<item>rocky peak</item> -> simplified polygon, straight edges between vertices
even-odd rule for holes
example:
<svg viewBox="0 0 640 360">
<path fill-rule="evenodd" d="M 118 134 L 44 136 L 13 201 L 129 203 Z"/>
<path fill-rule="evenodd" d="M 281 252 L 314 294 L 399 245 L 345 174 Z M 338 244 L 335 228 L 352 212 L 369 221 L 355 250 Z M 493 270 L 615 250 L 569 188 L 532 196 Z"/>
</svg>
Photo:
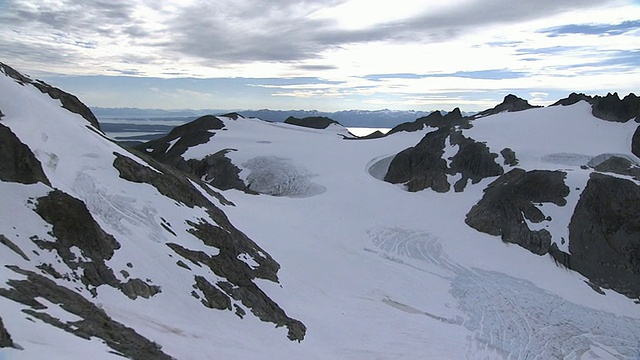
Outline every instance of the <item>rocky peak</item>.
<svg viewBox="0 0 640 360">
<path fill-rule="evenodd" d="M 317 129 L 325 129 L 333 124 L 339 124 L 338 122 L 327 117 L 319 116 L 300 118 L 298 118 L 291 116 L 284 121 L 284 123 L 289 124 L 306 127 Z"/>
<path fill-rule="evenodd" d="M 50 85 L 40 80 L 32 80 L 9 66 L 0 62 L 0 71 L 12 78 L 22 85 L 29 84 L 35 87 L 43 93 L 47 94 L 54 99 L 60 100 L 62 107 L 81 116 L 97 129 L 101 130 L 98 120 L 88 107 L 75 96 Z"/>
<path fill-rule="evenodd" d="M 493 108 L 483 111 L 477 114 L 475 117 L 482 117 L 490 115 L 497 114 L 503 112 L 513 112 L 525 110 L 532 108 L 538 107 L 540 106 L 534 106 L 529 104 L 527 100 L 518 97 L 512 94 L 508 94 L 503 100 L 504 101 Z"/>
<path fill-rule="evenodd" d="M 628 94 L 622 100 L 616 92 L 607 94 L 605 97 L 596 97 L 594 102 L 592 104 L 592 114 L 597 117 L 604 120 L 618 122 L 626 122 L 635 118 L 636 122 L 640 122 L 640 98 L 632 93 Z"/>
<path fill-rule="evenodd" d="M 572 105 L 580 101 L 585 101 L 591 104 L 593 102 L 594 98 L 585 94 L 581 93 L 577 93 L 573 92 L 566 98 L 558 100 L 558 101 L 551 105 L 552 106 L 559 106 L 557 105 L 567 106 Z"/>
</svg>

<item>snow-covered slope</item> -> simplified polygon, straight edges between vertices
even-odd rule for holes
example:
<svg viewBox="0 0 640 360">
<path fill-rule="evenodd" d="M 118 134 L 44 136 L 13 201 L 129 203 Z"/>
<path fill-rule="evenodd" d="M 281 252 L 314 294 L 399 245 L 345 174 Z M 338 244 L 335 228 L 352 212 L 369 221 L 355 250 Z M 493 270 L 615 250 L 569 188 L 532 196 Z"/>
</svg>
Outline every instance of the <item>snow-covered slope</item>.
<svg viewBox="0 0 640 360">
<path fill-rule="evenodd" d="M 284 343 L 304 339 L 305 325 L 289 316 L 259 288 L 258 279 L 278 284 L 278 263 L 264 250 L 232 225 L 221 209 L 234 205 L 209 187 L 160 164 L 146 161 L 116 145 L 85 119 L 62 108 L 60 102 L 39 91 L 28 78 L 10 77 L 10 68 L 2 67 L 0 107 L 3 115 L 0 121 L 3 136 L 0 186 L 3 199 L 0 220 L 1 259 L 0 318 L 14 345 L 1 351 L 10 359 L 65 358 L 157 358 L 201 359 L 203 353 L 215 352 L 225 356 L 228 347 L 240 349 L 231 353 L 253 353 L 252 349 L 280 341 Z M 247 333 L 253 339 L 242 347 L 232 345 L 244 343 Z"/>
<path fill-rule="evenodd" d="M 112 144 L 80 117 L 60 109 L 60 102 L 0 75 L 2 126 L 7 126 L 41 163 L 49 186 L 32 173 L 30 183 L 1 179 L 3 202 L 0 233 L 8 240 L 1 244 L 0 293 L 0 317 L 16 348 L 0 348 L 0 358 L 119 358 L 109 351 L 119 352 L 130 358 L 162 358 L 163 354 L 126 352 L 117 345 L 136 337 L 114 323 L 127 327 L 149 341 L 147 348 L 178 359 L 227 358 L 250 359 L 475 359 L 638 358 L 640 354 L 640 308 L 629 298 L 611 290 L 593 291 L 582 274 L 559 267 L 551 257 L 535 255 L 519 246 L 502 243 L 496 236 L 479 232 L 465 223 L 468 212 L 485 197 L 484 189 L 500 175 L 477 179 L 471 175 L 462 192 L 406 191 L 406 187 L 383 181 L 396 155 L 436 130 L 433 126 L 371 140 L 352 140 L 343 128 L 312 129 L 286 124 L 277 124 L 235 115 L 203 118 L 141 148 L 144 153 L 195 176 L 189 181 L 175 171 Z M 594 122 L 583 104 L 485 116 L 465 130 L 495 153 L 506 147 L 499 132 L 518 122 L 532 137 L 542 136 L 540 147 L 524 141 L 508 143 L 525 172 L 539 167 L 553 171 L 554 154 L 568 154 L 580 164 L 560 164 L 570 174 L 586 173 L 567 185 L 584 187 L 588 170 L 580 168 L 582 157 L 618 152 L 635 160 L 628 147 L 602 143 L 592 152 L 587 145 L 562 146 L 544 135 L 536 119 L 543 119 L 549 127 L 564 119 L 599 131 L 620 126 L 607 135 L 627 134 L 631 125 Z M 51 195 L 51 187 L 80 200 L 99 228 L 100 241 L 85 249 L 55 230 L 57 223 L 74 217 L 70 199 L 63 210 Z M 544 215 L 553 213 L 550 228 L 555 242 L 570 220 L 578 196 L 570 191 L 564 207 L 544 204 Z M 83 283 L 91 263 L 103 263 L 116 277 L 105 284 Z M 87 314 L 71 305 L 77 301 L 101 316 L 89 322 Z M 80 316 L 93 328 L 111 330 L 107 333 L 89 333 Z M 446 159 L 460 150 L 446 142 Z M 465 175 L 445 174 L 448 182 L 458 182 Z M 67 295 L 49 295 L 51 286 Z M 499 163 L 504 173 L 516 167 Z M 220 187 L 218 193 L 198 180 Z M 64 256 L 63 243 L 74 257 Z"/>
<path fill-rule="evenodd" d="M 224 152 L 249 190 L 278 196 L 252 195 L 247 189 L 227 190 L 224 194 L 238 205 L 227 212 L 245 232 L 256 238 L 282 262 L 281 277 L 295 296 L 280 295 L 280 301 L 301 315 L 309 329 L 309 337 L 300 346 L 319 358 L 563 358 L 634 358 L 640 354 L 640 311 L 633 301 L 611 290 L 593 291 L 582 275 L 558 266 L 552 257 L 534 255 L 518 246 L 510 246 L 464 224 L 468 211 L 484 197 L 484 190 L 499 174 L 468 183 L 464 191 L 442 194 L 427 190 L 409 194 L 404 187 L 382 182 L 391 160 L 401 151 L 437 129 L 430 126 L 416 132 L 401 132 L 376 140 L 346 140 L 335 130 L 312 130 L 242 118 L 219 116 L 220 126 L 207 141 L 172 153 L 174 159 L 202 163 L 209 155 Z M 580 103 L 572 106 L 536 109 L 515 113 L 500 113 L 478 119 L 464 133 L 488 144 L 490 151 L 498 152 L 509 144 L 523 169 L 566 170 L 569 185 L 583 188 L 592 170 L 580 169 L 581 163 L 565 164 L 583 158 L 587 163 L 598 154 L 616 153 L 635 160 L 630 151 L 630 136 L 638 125 L 603 122 L 590 116 L 588 104 Z M 548 227 L 558 245 L 566 250 L 569 243 L 562 241 L 580 193 L 571 191 L 565 206 L 539 205 L 550 220 L 528 225 L 534 230 Z M 162 159 L 162 148 L 179 139 L 169 136 L 141 147 Z M 460 150 L 448 142 L 442 158 L 454 157 Z M 200 167 L 202 179 L 213 183 L 217 180 Z M 461 173 L 446 175 L 452 184 L 462 178 Z M 502 164 L 502 173 L 517 167 Z M 289 188 L 297 191 L 270 191 Z"/>
</svg>

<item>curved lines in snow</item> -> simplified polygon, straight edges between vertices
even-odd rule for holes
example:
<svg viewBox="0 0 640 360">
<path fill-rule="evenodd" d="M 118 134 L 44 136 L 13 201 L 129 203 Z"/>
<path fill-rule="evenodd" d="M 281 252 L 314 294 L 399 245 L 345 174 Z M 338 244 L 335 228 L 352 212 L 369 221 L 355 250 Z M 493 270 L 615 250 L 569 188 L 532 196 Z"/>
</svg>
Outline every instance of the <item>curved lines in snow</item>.
<svg viewBox="0 0 640 360">
<path fill-rule="evenodd" d="M 583 357 L 596 358 L 600 356 L 622 359 L 640 359 L 640 320 L 616 315 L 575 304 L 557 295 L 540 288 L 530 281 L 512 277 L 502 273 L 473 268 L 465 268 L 453 262 L 444 251 L 439 239 L 428 232 L 396 228 L 374 228 L 367 232 L 379 255 L 383 257 L 429 273 L 450 281 L 451 287 L 448 293 L 457 300 L 459 309 L 465 317 L 464 321 L 452 321 L 448 323 L 462 326 L 475 334 L 467 349 L 469 358 L 476 358 L 482 354 L 487 354 L 488 358 L 531 359 L 578 359 Z M 424 312 L 387 297 L 382 301 L 406 312 L 425 314 L 437 320 L 442 320 L 436 315 Z"/>
</svg>

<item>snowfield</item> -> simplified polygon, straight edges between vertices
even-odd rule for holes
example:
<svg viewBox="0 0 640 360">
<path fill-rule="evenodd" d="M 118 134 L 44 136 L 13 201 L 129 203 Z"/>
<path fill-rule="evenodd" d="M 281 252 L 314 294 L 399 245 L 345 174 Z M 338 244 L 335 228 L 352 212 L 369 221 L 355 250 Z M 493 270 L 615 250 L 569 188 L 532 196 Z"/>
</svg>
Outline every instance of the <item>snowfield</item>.
<svg viewBox="0 0 640 360">
<path fill-rule="evenodd" d="M 468 185 L 464 192 L 439 194 L 429 190 L 409 194 L 402 186 L 381 181 L 394 155 L 420 141 L 432 128 L 369 140 L 344 140 L 350 134 L 340 126 L 319 130 L 246 118 L 219 117 L 226 124 L 207 143 L 191 147 L 182 156 L 186 159 L 201 159 L 224 149 L 235 149 L 226 154 L 241 170 L 240 177 L 259 196 L 232 189 L 221 192 L 228 203 L 211 196 L 202 187 L 195 187 L 226 214 L 231 222 L 279 263 L 278 282 L 256 278 L 253 282 L 291 317 L 307 325 L 306 337 L 301 342 L 287 340 L 287 329 L 259 319 L 240 301 L 232 299 L 233 311 L 207 309 L 200 302 L 207 294 L 193 286 L 193 276 L 202 276 L 214 282 L 227 280 L 173 252 L 166 244 L 174 243 L 215 256 L 220 251 L 194 237 L 191 224 L 209 216 L 203 207 L 189 206 L 164 196 L 149 184 L 124 181 L 113 164 L 118 152 L 151 169 L 145 160 L 112 143 L 79 116 L 60 108 L 60 102 L 0 74 L 2 125 L 9 127 L 36 155 L 53 186 L 83 201 L 98 225 L 122 245 L 107 263 L 119 279 L 140 278 L 162 289 L 153 297 L 132 299 L 107 284 L 96 288 L 96 297 L 80 284 L 60 278 L 53 281 L 80 294 L 121 323 L 161 346 L 162 352 L 179 359 L 640 359 L 640 306 L 627 297 L 606 289 L 603 296 L 587 285 L 582 275 L 557 266 L 549 256 L 538 256 L 493 236 L 480 233 L 463 223 L 468 210 L 482 198 L 484 189 L 495 177 Z M 572 210 L 589 176 L 581 167 L 605 154 L 621 154 L 638 164 L 638 160 L 630 151 L 630 136 L 638 124 L 608 123 L 593 117 L 584 101 L 573 105 L 499 114 L 476 120 L 468 134 L 497 152 L 511 146 L 524 169 L 564 169 L 571 192 L 564 207 L 548 204 L 540 207 L 552 220 L 530 225 L 548 228 L 560 249 L 568 249 L 568 227 Z M 15 265 L 44 274 L 37 266 L 48 262 L 62 274 L 68 272 L 55 252 L 39 249 L 29 236 L 51 241 L 51 227 L 33 209 L 32 200 L 47 194 L 51 189 L 42 183 L 29 185 L 1 181 L 0 233 L 19 246 L 24 256 L 0 244 L 0 288 L 8 288 L 7 280 L 26 278 L 3 265 Z M 26 312 L 30 307 L 0 296 L 0 318 L 20 349 L 0 348 L 0 359 L 121 359 L 104 342 L 96 337 L 87 340 L 58 329 Z M 49 314 L 71 325 L 78 318 L 57 304 L 44 301 Z M 236 258 L 252 269 L 258 268 L 260 257 L 242 253 Z M 233 312 L 239 307 L 247 313 L 241 318 Z M 187 268 L 175 265 L 179 259 Z"/>
</svg>

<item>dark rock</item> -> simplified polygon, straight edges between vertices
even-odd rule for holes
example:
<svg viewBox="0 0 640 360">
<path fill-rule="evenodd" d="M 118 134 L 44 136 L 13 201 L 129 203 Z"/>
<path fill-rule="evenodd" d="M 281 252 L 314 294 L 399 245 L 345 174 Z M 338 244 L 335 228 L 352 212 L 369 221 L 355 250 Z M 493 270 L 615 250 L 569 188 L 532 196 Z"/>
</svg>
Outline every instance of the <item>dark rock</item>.
<svg viewBox="0 0 640 360">
<path fill-rule="evenodd" d="M 454 184 L 454 189 L 457 193 L 463 191 L 470 179 L 473 184 L 479 183 L 483 178 L 498 176 L 504 173 L 501 166 L 494 161 L 499 155 L 491 153 L 489 149 L 484 143 L 478 142 L 473 139 L 465 137 L 458 132 L 451 133 L 451 144 L 459 146 L 459 150 L 451 159 L 450 167 L 448 173 L 452 175 L 460 173 L 463 177 Z"/>
<path fill-rule="evenodd" d="M 640 125 L 635 131 L 632 137 L 631 146 L 631 151 L 635 156 L 640 157 Z"/>
<path fill-rule="evenodd" d="M 444 115 L 439 111 L 435 111 L 424 117 L 419 118 L 413 122 L 403 123 L 396 126 L 389 131 L 386 135 L 390 135 L 397 132 L 413 132 L 422 130 L 426 126 L 436 128 L 444 128 L 442 127 L 451 128 L 455 127 L 466 128 L 471 128 L 470 119 L 472 118 L 463 117 L 459 108 L 456 108 Z"/>
<path fill-rule="evenodd" d="M 282 308 L 265 294 L 252 280 L 258 272 L 249 268 L 246 264 L 242 263 L 228 246 L 223 247 L 218 255 L 211 256 L 202 251 L 196 251 L 187 249 L 178 244 L 168 243 L 167 245 L 178 254 L 199 266 L 203 265 L 208 267 L 218 276 L 227 278 L 228 282 L 218 282 L 217 285 L 227 294 L 236 300 L 241 301 L 243 305 L 250 309 L 252 313 L 262 321 L 271 322 L 279 326 L 286 326 L 289 330 L 289 339 L 299 341 L 303 340 L 306 332 L 306 327 L 298 320 L 288 317 Z M 207 299 L 202 301 L 206 307 L 216 308 L 213 304 L 222 305 L 220 295 L 215 293 L 214 289 L 208 288 L 205 282 L 196 283 L 196 287 L 203 291 L 207 297 L 205 291 L 211 291 Z M 205 229 L 213 226 L 206 224 L 199 227 L 204 230 L 193 232 L 209 246 L 212 240 L 219 243 L 223 240 L 211 236 L 211 232 Z M 254 258 L 257 263 L 261 259 Z"/>
<path fill-rule="evenodd" d="M 416 146 L 404 150 L 396 155 L 391 162 L 384 178 L 386 182 L 406 184 L 408 191 L 414 192 L 429 188 L 437 192 L 446 192 L 451 189 L 446 175 L 462 174 L 461 179 L 454 184 L 455 191 L 462 191 L 470 179 L 474 184 L 487 177 L 497 176 L 503 173 L 502 167 L 494 161 L 499 155 L 491 153 L 488 147 L 484 144 L 463 136 L 461 130 L 456 129 L 456 122 L 434 122 L 430 125 L 437 125 L 438 129 L 427 134 Z M 458 145 L 458 152 L 450 158 L 451 162 L 449 166 L 443 157 L 447 138 L 449 138 L 451 145 Z M 458 110 L 457 112 L 454 119 L 462 119 Z"/>
<path fill-rule="evenodd" d="M 255 243 L 231 224 L 225 214 L 202 195 L 185 176 L 170 168 L 161 164 L 156 164 L 162 171 L 158 172 L 123 155 L 115 153 L 114 167 L 119 171 L 121 177 L 129 181 L 151 184 L 162 194 L 189 207 L 199 206 L 206 210 L 215 226 L 202 218 L 198 223 L 187 221 L 191 227 L 188 231 L 199 239 L 206 245 L 217 249 L 217 255 L 212 256 L 202 251 L 194 251 L 174 243 L 166 243 L 174 252 L 198 266 L 205 266 L 218 276 L 226 278 L 232 286 L 233 294 L 223 289 L 230 296 L 244 304 L 259 318 L 264 321 L 272 321 L 277 325 L 287 326 L 295 336 L 295 340 L 302 340 L 304 332 L 300 333 L 300 321 L 282 316 L 285 312 L 252 282 L 255 277 L 278 282 L 277 273 L 281 266 Z M 250 256 L 255 262 L 257 266 L 250 267 L 239 259 L 239 255 Z"/>
<path fill-rule="evenodd" d="M 6 237 L 4 235 L 0 234 L 0 244 L 1 244 L 7 247 L 14 252 L 23 258 L 24 260 L 29 261 L 29 259 L 23 251 L 14 243 Z"/>
<path fill-rule="evenodd" d="M 2 318 L 0 318 L 0 348 L 2 348 L 15 347 L 15 346 L 10 335 L 6 329 L 3 323 Z"/>
<path fill-rule="evenodd" d="M 10 182 L 16 182 L 26 184 L 31 184 L 40 182 L 51 185 L 45 174 L 39 161 L 27 146 L 21 142 L 17 136 L 6 126 L 0 124 L 0 180 Z"/>
<path fill-rule="evenodd" d="M 449 134 L 449 129 L 444 127 L 426 134 L 424 138 L 415 146 L 404 150 L 396 155 L 391 162 L 387 173 L 384 178 L 384 181 L 396 184 L 406 184 L 408 191 L 413 192 L 425 189 L 430 188 L 437 192 L 446 192 L 450 190 L 450 185 L 447 180 L 447 162 L 441 157 L 444 154 L 445 142 Z"/>
<path fill-rule="evenodd" d="M 566 203 L 565 197 L 569 194 L 569 188 L 563 183 L 566 173 L 558 171 L 550 171 L 536 170 L 527 172 L 521 169 L 516 168 L 501 176 L 493 182 L 485 189 L 483 198 L 474 206 L 466 216 L 465 223 L 476 230 L 492 235 L 501 236 L 503 241 L 517 244 L 534 253 L 540 255 L 547 254 L 551 245 L 551 234 L 545 229 L 533 231 L 528 228 L 525 219 L 534 223 L 544 222 L 547 218 L 533 203 L 553 203 L 563 207 Z"/>
<path fill-rule="evenodd" d="M 365 136 L 358 137 L 358 139 L 376 139 L 381 138 L 386 136 L 385 134 L 378 130 L 375 131 Z"/>
<path fill-rule="evenodd" d="M 240 178 L 241 169 L 234 165 L 226 155 L 229 151 L 235 151 L 232 149 L 226 149 L 207 156 L 200 160 L 194 159 L 190 159 L 186 161 L 177 161 L 176 168 L 203 180 L 218 189 L 223 190 L 235 189 L 249 193 L 253 193 Z"/>
<path fill-rule="evenodd" d="M 166 136 L 135 146 L 135 149 L 149 155 L 154 159 L 162 163 L 173 167 L 197 179 L 205 178 L 207 183 L 221 190 L 236 189 L 253 194 L 239 177 L 240 169 L 231 162 L 225 155 L 234 149 L 226 149 L 207 156 L 201 160 L 195 159 L 186 160 L 181 156 L 191 147 L 209 142 L 214 133 L 210 131 L 224 129 L 224 122 L 215 116 L 206 115 L 186 124 L 176 127 Z M 232 113 L 223 116 L 233 119 L 243 118 L 240 114 Z"/>
<path fill-rule="evenodd" d="M 533 108 L 539 107 L 541 106 L 534 106 L 530 105 L 527 101 L 514 95 L 510 94 L 504 98 L 503 102 L 499 104 L 493 108 L 483 111 L 475 115 L 474 118 L 484 117 L 487 116 L 504 112 L 514 112 L 521 111 Z"/>
<path fill-rule="evenodd" d="M 621 100 L 617 93 L 609 94 L 604 97 L 596 97 L 592 105 L 592 113 L 594 116 L 604 120 L 618 122 L 626 122 L 634 118 L 638 122 L 640 122 L 640 98 L 632 93 L 627 95 Z"/>
<path fill-rule="evenodd" d="M 338 122 L 329 118 L 320 116 L 308 117 L 302 118 L 302 119 L 291 116 L 284 121 L 284 123 L 289 124 L 305 127 L 317 129 L 325 129 L 333 124 L 339 124 Z"/>
<path fill-rule="evenodd" d="M 633 163 L 629 159 L 616 156 L 612 156 L 607 159 L 594 167 L 595 170 L 601 172 L 607 172 L 614 173 L 622 175 L 631 176 L 635 178 L 640 180 L 640 167 Z"/>
<path fill-rule="evenodd" d="M 610 93 L 605 96 L 590 96 L 583 94 L 571 93 L 568 98 L 560 100 L 552 105 L 571 105 L 583 100 L 588 102 L 592 107 L 592 115 L 603 120 L 617 122 L 626 122 L 635 118 L 635 122 L 640 122 L 640 98 L 631 92 L 621 100 L 617 93 Z"/>
<path fill-rule="evenodd" d="M 78 293 L 57 284 L 53 281 L 39 274 L 13 266 L 6 267 L 26 277 L 26 279 L 18 280 L 9 279 L 6 283 L 10 289 L 0 288 L 0 296 L 7 298 L 40 311 L 26 310 L 28 314 L 65 331 L 85 339 L 96 337 L 102 340 L 118 354 L 131 359 L 173 359 L 168 355 L 162 352 L 159 345 L 145 338 L 133 330 L 113 320 L 101 309 Z M 81 320 L 66 322 L 57 319 L 46 313 L 47 308 L 38 302 L 36 298 L 41 298 L 58 305 L 64 310 L 81 318 Z"/>
<path fill-rule="evenodd" d="M 231 310 L 231 302 L 228 296 L 223 292 L 216 287 L 209 283 L 204 277 L 200 276 L 195 276 L 196 286 L 199 290 L 201 290 L 205 298 L 201 300 L 202 304 L 207 307 L 220 310 Z"/>
<path fill-rule="evenodd" d="M 8 66 L 0 62 L 0 70 L 7 75 L 23 85 L 28 84 L 32 85 L 38 89 L 43 93 L 47 94 L 54 99 L 60 100 L 62 107 L 81 116 L 97 129 L 100 130 L 100 126 L 98 120 L 88 107 L 84 104 L 75 96 L 59 89 L 39 80 L 34 81 Z"/>
<path fill-rule="evenodd" d="M 11 67 L 5 64 L 0 62 L 0 71 L 2 71 L 5 75 L 10 77 L 14 79 L 15 81 L 24 86 L 26 84 L 30 84 L 34 81 L 33 80 L 26 76 L 20 73 Z"/>
<path fill-rule="evenodd" d="M 120 244 L 110 235 L 103 231 L 93 218 L 83 202 L 68 195 L 58 190 L 54 190 L 46 196 L 37 199 L 36 211 L 45 221 L 53 226 L 52 234 L 57 240 L 53 242 L 38 240 L 33 241 L 42 249 L 55 250 L 69 268 L 75 270 L 79 268 L 83 268 L 82 282 L 86 285 L 95 287 L 105 284 L 118 288 L 119 283 L 112 270 L 104 263 L 111 258 L 115 251 L 120 248 Z M 78 259 L 71 251 L 71 247 L 78 247 L 86 259 Z"/>
<path fill-rule="evenodd" d="M 572 105 L 580 101 L 585 101 L 591 104 L 592 103 L 594 98 L 590 96 L 586 95 L 582 93 L 575 93 L 575 92 L 570 94 L 567 98 L 561 99 L 556 102 L 550 106 L 559 106 L 557 105 L 567 106 Z"/>
<path fill-rule="evenodd" d="M 505 148 L 499 152 L 503 156 L 504 160 L 504 165 L 512 166 L 516 166 L 519 162 L 514 151 L 509 148 Z"/>
<path fill-rule="evenodd" d="M 224 128 L 224 122 L 215 116 L 209 115 L 205 115 L 195 120 L 183 125 L 176 127 L 165 136 L 158 139 L 147 142 L 135 147 L 138 150 L 147 153 L 157 160 L 164 163 L 170 160 L 178 158 L 191 147 L 201 144 L 207 143 L 214 134 L 211 130 L 220 130 Z M 171 146 L 171 142 L 176 142 Z"/>
<path fill-rule="evenodd" d="M 150 285 L 138 278 L 130 279 L 121 285 L 121 291 L 128 297 L 134 301 L 139 296 L 147 299 L 161 292 L 161 288 L 156 285 Z"/>
<path fill-rule="evenodd" d="M 593 172 L 581 195 L 569 226 L 569 250 L 571 254 L 571 268 L 581 273 L 597 286 L 609 288 L 632 298 L 640 298 L 640 187 L 631 181 Z"/>
</svg>

